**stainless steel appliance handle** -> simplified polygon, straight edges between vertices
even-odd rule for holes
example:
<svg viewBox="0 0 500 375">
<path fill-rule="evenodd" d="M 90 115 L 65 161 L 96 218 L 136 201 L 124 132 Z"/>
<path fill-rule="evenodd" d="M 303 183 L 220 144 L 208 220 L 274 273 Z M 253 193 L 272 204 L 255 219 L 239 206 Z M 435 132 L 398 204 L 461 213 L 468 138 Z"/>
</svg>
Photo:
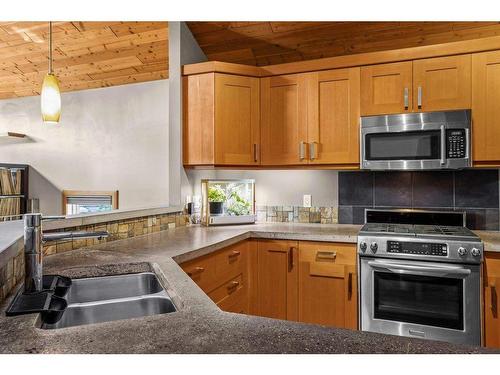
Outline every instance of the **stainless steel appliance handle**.
<svg viewBox="0 0 500 375">
<path fill-rule="evenodd" d="M 303 141 L 302 140 L 299 144 L 299 158 L 301 161 L 305 159 L 305 142 Z"/>
<path fill-rule="evenodd" d="M 404 90 L 404 109 L 407 110 L 409 106 L 409 91 L 408 87 L 405 87 Z"/>
<path fill-rule="evenodd" d="M 441 125 L 440 127 L 441 137 L 441 154 L 440 163 L 441 165 L 445 165 L 446 163 L 446 132 L 445 125 Z"/>
<path fill-rule="evenodd" d="M 459 267 L 448 266 L 444 267 L 434 266 L 424 266 L 395 263 L 384 262 L 376 261 L 369 261 L 367 264 L 373 268 L 387 270 L 394 273 L 405 274 L 427 275 L 434 276 L 442 277 L 451 276 L 457 276 L 463 278 L 471 274 L 470 269 L 463 268 Z"/>
<path fill-rule="evenodd" d="M 310 145 L 310 160 L 313 161 L 317 158 L 316 153 L 316 142 L 311 142 Z"/>
<path fill-rule="evenodd" d="M 420 109 L 422 106 L 422 88 L 423 87 L 419 86 L 417 92 L 417 104 Z"/>
<path fill-rule="evenodd" d="M 465 128 L 465 158 L 468 159 L 469 159 L 470 155 L 469 156 L 470 152 L 469 151 L 471 146 L 470 143 L 470 132 L 469 128 Z"/>
</svg>

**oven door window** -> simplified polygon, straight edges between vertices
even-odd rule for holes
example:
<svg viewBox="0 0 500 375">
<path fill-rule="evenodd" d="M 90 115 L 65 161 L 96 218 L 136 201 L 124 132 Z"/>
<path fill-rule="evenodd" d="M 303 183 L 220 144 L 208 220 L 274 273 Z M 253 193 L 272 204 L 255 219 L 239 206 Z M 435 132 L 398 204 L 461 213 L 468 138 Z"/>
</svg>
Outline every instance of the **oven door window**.
<svg viewBox="0 0 500 375">
<path fill-rule="evenodd" d="M 417 160 L 440 159 L 441 151 L 440 141 L 441 135 L 440 130 L 434 130 L 430 131 L 416 131 L 385 133 L 371 133 L 365 135 L 365 159 L 374 161 L 381 160 Z"/>
<path fill-rule="evenodd" d="M 424 276 L 398 274 L 374 271 L 374 318 L 379 319 L 433 326 L 458 330 L 464 330 L 463 287 L 464 279 L 459 279 Z"/>
</svg>

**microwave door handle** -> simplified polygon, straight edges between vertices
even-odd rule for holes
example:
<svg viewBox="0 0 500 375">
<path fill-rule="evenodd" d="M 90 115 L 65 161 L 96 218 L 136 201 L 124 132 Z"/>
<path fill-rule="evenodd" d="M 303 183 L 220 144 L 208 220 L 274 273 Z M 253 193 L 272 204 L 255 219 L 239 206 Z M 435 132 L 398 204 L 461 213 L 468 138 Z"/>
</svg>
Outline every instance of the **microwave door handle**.
<svg viewBox="0 0 500 375">
<path fill-rule="evenodd" d="M 446 163 L 446 132 L 445 125 L 441 125 L 440 127 L 441 137 L 441 156 L 440 163 L 441 165 L 445 165 Z"/>
<path fill-rule="evenodd" d="M 448 277 L 453 276 L 457 277 L 464 278 L 471 274 L 471 272 L 469 269 L 456 267 L 432 267 L 409 265 L 405 264 L 389 263 L 379 262 L 373 261 L 369 261 L 368 265 L 376 269 L 381 269 L 400 274 L 425 275 L 440 277 Z"/>
<path fill-rule="evenodd" d="M 465 131 L 465 158 L 468 159 L 470 158 L 469 152 L 470 148 L 470 132 L 469 128 L 466 128 Z"/>
</svg>

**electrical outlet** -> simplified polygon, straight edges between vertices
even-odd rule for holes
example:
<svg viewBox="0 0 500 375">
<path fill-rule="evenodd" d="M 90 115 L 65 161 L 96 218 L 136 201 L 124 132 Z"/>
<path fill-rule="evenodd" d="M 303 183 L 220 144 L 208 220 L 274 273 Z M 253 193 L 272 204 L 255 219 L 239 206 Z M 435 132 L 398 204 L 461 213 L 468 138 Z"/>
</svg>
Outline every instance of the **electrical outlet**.
<svg viewBox="0 0 500 375">
<path fill-rule="evenodd" d="M 307 194 L 306 194 L 304 195 L 303 196 L 303 207 L 307 207 L 307 208 L 311 207 L 312 203 L 312 196 Z"/>
</svg>

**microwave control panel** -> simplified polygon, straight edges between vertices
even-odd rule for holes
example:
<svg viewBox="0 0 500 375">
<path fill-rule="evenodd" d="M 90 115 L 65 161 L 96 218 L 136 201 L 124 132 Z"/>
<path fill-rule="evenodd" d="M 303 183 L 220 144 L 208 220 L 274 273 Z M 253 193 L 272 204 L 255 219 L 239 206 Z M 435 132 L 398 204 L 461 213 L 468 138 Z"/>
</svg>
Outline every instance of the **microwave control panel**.
<svg viewBox="0 0 500 375">
<path fill-rule="evenodd" d="M 465 129 L 446 129 L 447 148 L 446 152 L 447 158 L 451 159 L 458 158 L 466 158 L 466 138 Z"/>
</svg>

